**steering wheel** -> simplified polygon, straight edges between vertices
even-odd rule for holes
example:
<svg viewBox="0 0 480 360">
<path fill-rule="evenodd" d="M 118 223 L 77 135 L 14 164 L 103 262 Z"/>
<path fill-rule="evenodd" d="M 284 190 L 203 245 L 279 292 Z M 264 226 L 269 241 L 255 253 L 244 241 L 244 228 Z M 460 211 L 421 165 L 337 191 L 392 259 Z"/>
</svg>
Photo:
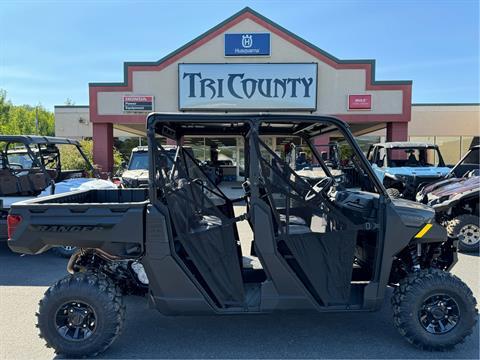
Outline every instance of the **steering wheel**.
<svg viewBox="0 0 480 360">
<path fill-rule="evenodd" d="M 334 179 L 330 177 L 325 177 L 319 181 L 313 186 L 311 190 L 309 190 L 305 197 L 305 201 L 310 201 L 316 197 L 320 195 L 326 194 L 326 193 L 334 183 Z"/>
</svg>

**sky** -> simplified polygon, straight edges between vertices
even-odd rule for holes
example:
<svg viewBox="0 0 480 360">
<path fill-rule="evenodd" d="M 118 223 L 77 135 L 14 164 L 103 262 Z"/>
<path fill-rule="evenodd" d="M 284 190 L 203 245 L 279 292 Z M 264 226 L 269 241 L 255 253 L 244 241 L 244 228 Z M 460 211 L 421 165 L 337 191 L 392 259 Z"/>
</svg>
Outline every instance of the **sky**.
<svg viewBox="0 0 480 360">
<path fill-rule="evenodd" d="M 480 102 L 479 83 L 479 1 L 421 1 L 237 1 L 233 0 L 211 1 L 42 1 L 0 0 L 0 89 L 7 90 L 7 97 L 15 104 L 43 105 L 52 111 L 54 105 L 64 104 L 67 98 L 79 105 L 88 104 L 88 82 L 123 82 L 123 61 L 155 61 L 163 57 L 247 6 L 336 57 L 340 59 L 376 59 L 376 80 L 413 80 L 413 103 L 463 103 Z"/>
</svg>

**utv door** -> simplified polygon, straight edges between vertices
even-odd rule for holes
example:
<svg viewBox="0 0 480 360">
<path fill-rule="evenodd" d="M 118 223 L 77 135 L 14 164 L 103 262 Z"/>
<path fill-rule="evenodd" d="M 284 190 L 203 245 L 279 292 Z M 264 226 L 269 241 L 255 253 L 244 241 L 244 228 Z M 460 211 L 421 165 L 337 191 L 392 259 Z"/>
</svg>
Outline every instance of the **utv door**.
<svg viewBox="0 0 480 360">
<path fill-rule="evenodd" d="M 231 202 L 213 183 L 202 170 L 191 154 L 179 147 L 174 162 L 173 170 L 175 177 L 170 179 L 170 184 L 165 187 L 165 198 L 173 225 L 174 236 L 173 241 L 173 247 L 178 257 L 215 305 L 220 308 L 239 307 L 243 306 L 244 296 L 237 228 L 234 220 L 233 207 Z"/>
<path fill-rule="evenodd" d="M 346 189 L 340 190 L 340 186 L 329 172 L 312 187 L 307 180 L 297 175 L 282 159 L 259 138 L 252 142 L 258 144 L 256 154 L 260 163 L 260 180 L 259 195 L 271 211 L 275 247 L 278 255 L 303 285 L 305 290 L 311 295 L 320 306 L 329 306 L 353 304 L 361 304 L 364 285 L 353 284 L 357 289 L 352 292 L 352 284 L 354 261 L 357 256 L 362 258 L 364 262 L 362 278 L 365 282 L 371 280 L 376 249 L 378 241 L 378 195 L 357 189 L 352 190 Z M 336 195 L 328 194 L 331 187 L 337 187 Z M 354 160 L 351 164 L 347 164 L 349 169 L 356 165 Z M 322 161 L 319 155 L 316 161 Z"/>
</svg>

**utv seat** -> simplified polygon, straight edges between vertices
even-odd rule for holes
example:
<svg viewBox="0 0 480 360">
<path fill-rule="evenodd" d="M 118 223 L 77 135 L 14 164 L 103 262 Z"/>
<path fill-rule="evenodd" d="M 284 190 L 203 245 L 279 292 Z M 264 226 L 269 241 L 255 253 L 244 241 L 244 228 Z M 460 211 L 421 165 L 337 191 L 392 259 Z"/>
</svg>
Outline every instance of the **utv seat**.
<svg viewBox="0 0 480 360">
<path fill-rule="evenodd" d="M 12 195 L 18 193 L 17 180 L 16 176 L 15 176 L 7 169 L 0 169 L 0 194 L 3 195 Z"/>
<path fill-rule="evenodd" d="M 288 219 L 288 223 L 291 227 L 292 225 L 299 226 L 307 226 L 307 222 L 302 218 L 298 216 L 294 215 L 289 215 Z M 271 207 L 271 205 L 267 197 L 267 193 L 264 187 L 259 188 L 260 197 L 269 207 L 272 212 L 272 219 L 275 224 L 276 222 L 274 214 L 274 210 Z M 250 208 L 250 182 L 251 181 L 247 180 L 241 185 L 245 193 L 246 197 L 247 213 Z M 287 224 L 287 216 L 284 214 L 279 214 L 281 224 L 284 226 Z M 295 231 L 297 231 L 300 229 L 291 228 Z"/>
<path fill-rule="evenodd" d="M 21 173 L 16 176 L 19 189 L 20 192 L 26 194 L 30 194 L 35 192 L 35 191 L 29 179 L 29 175 L 28 172 L 23 172 L 25 173 Z"/>
</svg>

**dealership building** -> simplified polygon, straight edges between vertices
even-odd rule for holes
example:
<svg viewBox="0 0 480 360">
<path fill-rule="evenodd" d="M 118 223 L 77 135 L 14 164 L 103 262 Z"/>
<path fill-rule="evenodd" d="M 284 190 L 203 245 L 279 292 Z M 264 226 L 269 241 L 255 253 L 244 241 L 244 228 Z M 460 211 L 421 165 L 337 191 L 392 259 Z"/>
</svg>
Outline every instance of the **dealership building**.
<svg viewBox="0 0 480 360">
<path fill-rule="evenodd" d="M 154 62 L 129 62 L 124 64 L 123 83 L 89 83 L 89 106 L 55 106 L 56 136 L 94 138 L 94 161 L 105 171 L 113 171 L 113 140 L 131 137 L 145 137 L 145 116 L 150 112 L 250 113 L 255 112 L 332 115 L 348 122 L 354 135 L 366 141 L 401 141 L 406 140 L 423 141 L 440 144 L 446 163 L 455 163 L 479 134 L 479 104 L 412 104 L 412 82 L 408 80 L 375 80 L 375 60 L 341 60 L 292 33 L 249 8 L 245 8 L 177 50 Z M 191 146 L 200 160 L 209 160 L 208 146 L 214 146 L 230 160 L 233 174 L 238 176 L 243 160 L 243 138 L 226 136 L 218 138 L 193 137 L 184 139 L 184 144 Z M 281 147 L 292 139 L 273 137 L 265 140 L 274 149 Z M 315 144 L 323 145 L 334 139 L 317 138 Z"/>
</svg>

